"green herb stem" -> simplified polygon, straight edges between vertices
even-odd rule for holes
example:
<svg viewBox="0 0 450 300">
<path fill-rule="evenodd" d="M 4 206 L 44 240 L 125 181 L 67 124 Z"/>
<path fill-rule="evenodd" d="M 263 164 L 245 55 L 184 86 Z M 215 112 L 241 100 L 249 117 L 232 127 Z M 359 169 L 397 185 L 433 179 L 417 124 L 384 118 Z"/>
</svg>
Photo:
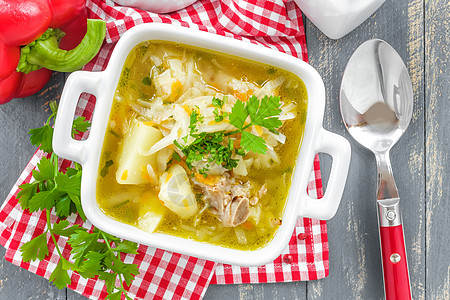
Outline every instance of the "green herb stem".
<svg viewBox="0 0 450 300">
<path fill-rule="evenodd" d="M 47 125 L 49 125 L 52 118 L 55 117 L 55 113 L 52 113 L 48 118 L 46 122 Z"/>
<path fill-rule="evenodd" d="M 109 240 L 106 236 L 103 231 L 100 231 L 101 234 L 104 240 L 106 245 L 110 252 L 111 251 L 113 253 L 114 253 L 109 243 L 111 242 Z"/>
<path fill-rule="evenodd" d="M 229 136 L 242 132 L 240 130 L 236 130 L 234 131 L 228 132 L 223 135 L 225 136 Z"/>
<path fill-rule="evenodd" d="M 120 255 L 119 253 L 115 254 L 111 247 L 109 239 L 108 239 L 103 231 L 100 231 L 101 234 L 110 253 L 118 259 L 120 260 Z M 126 294 L 127 292 L 125 289 L 124 285 L 124 281 L 121 274 L 117 273 L 118 277 L 119 275 L 119 280 L 121 283 L 121 287 L 114 286 L 118 289 Z"/>
<path fill-rule="evenodd" d="M 52 227 L 50 216 L 50 212 L 47 208 L 46 210 L 47 224 L 47 230 L 49 231 L 53 241 L 56 249 L 61 259 L 65 259 L 64 258 L 60 249 L 57 243 L 56 238 L 53 232 Z"/>
<path fill-rule="evenodd" d="M 251 126 L 255 124 L 251 123 L 249 123 L 249 124 L 243 127 L 240 131 L 244 131 Z"/>
</svg>

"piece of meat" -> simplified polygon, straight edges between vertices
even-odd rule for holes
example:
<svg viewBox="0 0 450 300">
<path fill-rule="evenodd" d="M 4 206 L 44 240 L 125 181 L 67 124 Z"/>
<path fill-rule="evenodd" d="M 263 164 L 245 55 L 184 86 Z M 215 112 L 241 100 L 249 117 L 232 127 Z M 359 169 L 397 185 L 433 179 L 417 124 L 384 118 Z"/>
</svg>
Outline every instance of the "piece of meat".
<svg viewBox="0 0 450 300">
<path fill-rule="evenodd" d="M 250 198 L 250 205 L 256 205 L 259 201 L 267 192 L 267 185 L 265 182 L 264 184 L 259 190 L 256 194 L 256 195 Z"/>
<path fill-rule="evenodd" d="M 214 182 L 194 180 L 194 182 L 201 190 L 204 196 L 203 200 L 209 204 L 220 219 L 225 227 L 234 227 L 246 221 L 250 213 L 250 199 L 257 198 L 256 196 L 251 197 L 251 189 L 250 182 L 240 183 L 235 183 L 235 179 L 228 176 L 224 176 Z"/>
<path fill-rule="evenodd" d="M 201 190 L 204 196 L 203 200 L 207 203 L 216 211 L 219 216 L 223 214 L 226 206 L 231 200 L 231 188 L 227 177 L 224 176 L 218 180 L 214 183 L 210 184 L 206 183 L 196 180 L 194 182 Z"/>
<path fill-rule="evenodd" d="M 267 185 L 265 182 L 261 187 L 259 191 L 257 192 L 257 196 L 260 200 L 267 192 Z"/>
<path fill-rule="evenodd" d="M 224 180 L 219 182 L 213 186 L 209 189 L 207 189 L 207 196 L 206 200 L 209 200 L 210 205 L 215 209 L 217 210 L 219 215 L 222 215 L 226 206 L 232 201 L 231 193 L 230 191 L 230 187 L 226 182 L 226 180 Z"/>
<path fill-rule="evenodd" d="M 257 204 L 259 202 L 259 198 L 256 196 L 252 197 L 249 201 L 250 205 L 252 205 L 252 206 Z"/>
<path fill-rule="evenodd" d="M 249 207 L 249 199 L 244 197 L 238 197 L 230 202 L 228 206 L 226 206 L 224 213 L 221 217 L 222 222 L 225 227 L 235 227 L 245 222 L 248 217 L 250 212 Z"/>
<path fill-rule="evenodd" d="M 237 197 L 243 197 L 250 198 L 250 191 L 251 189 L 250 184 L 248 181 L 243 184 L 237 184 L 232 186 L 231 189 L 231 198 L 233 199 Z"/>
</svg>

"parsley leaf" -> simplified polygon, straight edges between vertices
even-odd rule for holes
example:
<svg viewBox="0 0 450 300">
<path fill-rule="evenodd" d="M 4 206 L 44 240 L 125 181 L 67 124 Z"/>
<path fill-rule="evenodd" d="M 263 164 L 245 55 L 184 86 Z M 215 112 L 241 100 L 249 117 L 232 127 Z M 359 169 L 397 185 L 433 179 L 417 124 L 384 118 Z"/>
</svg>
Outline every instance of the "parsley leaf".
<svg viewBox="0 0 450 300">
<path fill-rule="evenodd" d="M 280 99 L 279 97 L 271 96 L 264 96 L 260 102 L 256 96 L 250 96 L 247 106 L 247 109 L 250 116 L 252 125 L 259 125 L 265 127 L 270 130 L 274 130 L 282 125 L 282 122 L 277 118 L 281 112 L 280 105 L 281 107 Z"/>
<path fill-rule="evenodd" d="M 83 219 L 81 220 L 86 220 L 86 217 L 82 208 L 81 204 L 80 197 L 75 195 L 69 194 L 68 194 L 73 204 L 75 204 L 76 210 L 78 211 L 76 211 L 80 216 Z"/>
<path fill-rule="evenodd" d="M 242 135 L 241 140 L 241 145 L 245 150 L 263 154 L 267 153 L 267 146 L 264 139 L 244 130 L 251 126 L 258 125 L 266 128 L 272 132 L 275 132 L 282 124 L 278 117 L 281 112 L 280 105 L 281 107 L 280 98 L 276 96 L 265 96 L 260 100 L 254 95 L 249 98 L 245 105 L 241 100 L 237 100 L 232 109 L 232 113 L 229 115 L 230 123 L 238 129 L 236 132 L 232 132 L 233 134 L 241 132 Z M 249 116 L 250 118 L 250 123 L 246 125 L 244 124 Z"/>
<path fill-rule="evenodd" d="M 117 247 L 111 249 L 115 252 L 127 253 L 132 254 L 138 254 L 136 247 L 136 243 L 131 242 L 126 240 L 122 241 Z"/>
<path fill-rule="evenodd" d="M 76 230 L 80 228 L 80 225 L 70 225 L 69 221 L 65 220 L 60 220 L 59 222 L 54 224 L 52 229 L 53 233 L 61 236 L 68 237 L 76 232 Z"/>
<path fill-rule="evenodd" d="M 225 101 L 215 97 L 213 97 L 212 102 L 213 106 L 220 108 L 222 108 L 224 104 Z"/>
<path fill-rule="evenodd" d="M 81 116 L 79 117 L 77 117 L 73 122 L 72 134 L 74 135 L 76 134 L 85 132 L 91 126 L 90 122 L 86 121 L 85 117 Z"/>
<path fill-rule="evenodd" d="M 230 115 L 229 116 L 230 123 L 234 126 L 239 129 L 242 129 L 246 120 L 248 116 L 248 113 L 245 105 L 243 101 L 237 100 L 232 109 L 232 111 Z"/>
<path fill-rule="evenodd" d="M 100 279 L 104 280 L 109 294 L 113 293 L 117 290 L 126 294 L 126 290 L 122 287 L 115 286 L 116 278 L 119 277 L 120 281 L 124 280 L 127 285 L 130 285 L 135 276 L 139 273 L 137 265 L 122 262 L 120 258 L 121 253 L 137 254 L 137 244 L 129 241 L 122 240 L 96 229 L 91 234 L 84 229 L 80 229 L 70 236 L 68 243 L 72 246 L 72 252 L 74 253 L 75 265 L 78 266 L 78 270 L 84 277 L 91 278 L 98 275 Z M 111 243 L 115 245 L 115 247 L 111 247 Z M 103 244 L 100 240 L 104 240 Z"/>
<path fill-rule="evenodd" d="M 79 196 L 80 194 L 81 177 L 81 173 L 77 173 L 76 175 L 70 177 L 66 174 L 60 173 L 58 173 L 55 178 L 56 188 L 57 186 L 58 191 L 65 192 L 65 193 L 74 195 Z"/>
<path fill-rule="evenodd" d="M 27 262 L 36 260 L 37 259 L 42 260 L 49 254 L 49 250 L 47 244 L 47 232 L 44 232 L 44 233 L 25 243 L 20 247 L 20 251 L 22 252 L 22 257 L 23 261 Z"/>
<path fill-rule="evenodd" d="M 113 293 L 115 289 L 115 282 L 117 275 L 113 273 L 103 272 L 99 274 L 99 277 L 100 279 L 105 281 L 105 284 L 107 288 L 107 291 L 110 295 L 113 294 Z M 113 298 L 108 298 L 111 299 L 115 299 Z"/>
<path fill-rule="evenodd" d="M 52 209 L 55 204 L 55 195 L 53 191 L 41 191 L 37 193 L 28 201 L 28 202 L 29 207 L 28 208 L 31 212 L 35 212 L 39 210 L 50 209 Z"/>
<path fill-rule="evenodd" d="M 246 131 L 243 131 L 242 134 L 241 142 L 241 146 L 248 151 L 251 151 L 255 153 L 266 153 L 267 149 L 267 147 L 263 138 L 261 137 L 256 136 Z"/>
<path fill-rule="evenodd" d="M 180 162 L 181 162 L 181 158 L 178 153 L 174 151 L 172 154 L 172 159 L 177 161 Z"/>
<path fill-rule="evenodd" d="M 119 291 L 114 293 L 109 293 L 108 297 L 105 299 L 110 300 L 121 300 L 122 293 L 123 292 Z"/>
<path fill-rule="evenodd" d="M 43 156 L 41 160 L 37 165 L 38 170 L 33 170 L 32 173 L 33 176 L 36 181 L 41 181 L 50 180 L 54 178 L 55 174 L 55 167 L 51 160 Z"/>
<path fill-rule="evenodd" d="M 65 218 L 69 216 L 72 212 L 76 212 L 76 208 L 74 209 L 72 202 L 69 196 L 67 194 L 61 198 L 56 202 L 55 206 L 57 215 L 62 218 Z"/>
<path fill-rule="evenodd" d="M 63 262 L 64 258 L 60 258 L 60 260 L 57 265 L 56 267 L 51 274 L 48 281 L 53 282 L 53 284 L 59 289 L 61 289 L 66 287 L 71 283 L 71 279 L 67 272 L 68 271 L 63 268 Z"/>
<path fill-rule="evenodd" d="M 30 141 L 34 146 L 39 147 L 40 145 L 40 149 L 48 153 L 52 151 L 52 145 L 53 129 L 49 124 L 45 124 L 43 127 L 32 129 L 29 131 L 30 137 Z"/>
<path fill-rule="evenodd" d="M 216 107 L 213 112 L 215 116 L 215 122 L 219 122 L 223 121 L 223 120 L 225 116 L 224 114 L 220 114 L 218 108 Z"/>
<path fill-rule="evenodd" d="M 85 255 L 90 251 L 90 248 L 98 248 L 97 244 L 99 239 L 98 234 L 92 234 L 87 231 L 83 228 L 79 228 L 81 229 L 74 231 L 76 232 L 69 237 L 68 243 L 72 248 L 72 252 L 75 253 L 73 257 L 76 265 L 80 266 L 82 261 L 85 259 Z"/>
<path fill-rule="evenodd" d="M 17 195 L 18 200 L 23 210 L 28 209 L 29 205 L 29 200 L 36 194 L 38 186 L 38 182 L 35 182 L 31 183 L 26 183 L 19 186 L 20 190 Z"/>
<path fill-rule="evenodd" d="M 101 263 L 104 260 L 107 253 L 91 251 L 89 251 L 86 255 L 83 263 L 79 270 L 85 278 L 92 278 L 96 276 L 97 274 L 101 273 L 105 270 L 105 266 Z"/>
<path fill-rule="evenodd" d="M 114 256 L 112 256 L 108 258 L 110 259 L 105 259 L 105 265 L 115 273 L 123 275 L 124 278 L 127 285 L 129 285 L 134 277 L 134 275 L 138 275 L 138 270 L 137 265 L 133 265 L 127 264 L 123 262 L 118 258 Z"/>
</svg>

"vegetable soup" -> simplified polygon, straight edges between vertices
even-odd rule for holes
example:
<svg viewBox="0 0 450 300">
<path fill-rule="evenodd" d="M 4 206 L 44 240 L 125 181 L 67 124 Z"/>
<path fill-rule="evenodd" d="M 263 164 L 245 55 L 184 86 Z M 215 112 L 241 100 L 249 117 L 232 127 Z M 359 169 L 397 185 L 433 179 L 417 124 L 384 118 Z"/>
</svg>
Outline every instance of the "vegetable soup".
<svg viewBox="0 0 450 300">
<path fill-rule="evenodd" d="M 269 243 L 282 223 L 282 217 L 305 126 L 307 103 L 307 93 L 304 83 L 295 75 L 282 69 L 232 56 L 176 43 L 161 41 L 145 41 L 136 46 L 126 59 L 115 94 L 101 155 L 97 184 L 97 201 L 104 213 L 117 220 L 137 227 L 146 232 L 157 232 L 241 250 L 255 250 Z"/>
</svg>

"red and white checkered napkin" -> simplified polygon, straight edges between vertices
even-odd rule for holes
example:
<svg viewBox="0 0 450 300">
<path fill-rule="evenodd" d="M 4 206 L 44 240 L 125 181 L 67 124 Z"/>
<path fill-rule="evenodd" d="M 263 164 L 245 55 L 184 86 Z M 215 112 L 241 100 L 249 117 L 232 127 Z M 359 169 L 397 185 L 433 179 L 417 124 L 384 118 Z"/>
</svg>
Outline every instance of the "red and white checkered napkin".
<svg viewBox="0 0 450 300">
<path fill-rule="evenodd" d="M 258 267 L 242 267 L 222 264 L 218 264 L 210 283 L 215 284 L 259 283 L 317 280 L 328 276 L 329 270 L 329 255 L 327 231 L 325 221 L 306 218 L 302 218 L 298 220 L 292 236 L 287 247 L 279 257 L 272 263 Z M 310 175 L 308 186 L 308 194 L 314 198 L 321 198 L 323 194 L 319 160 L 317 155 L 314 162 L 313 169 Z"/>
<path fill-rule="evenodd" d="M 140 273 L 133 282 L 130 288 L 130 297 L 149 299 L 201 299 L 209 283 L 253 283 L 319 279 L 328 275 L 328 245 L 325 222 L 303 218 L 298 223 L 289 245 L 281 256 L 270 264 L 256 268 L 233 267 L 141 245 L 139 249 L 140 255 L 126 255 L 124 260 L 138 264 Z M 88 0 L 89 17 L 104 19 L 107 23 L 107 31 L 106 42 L 97 56 L 83 69 L 93 71 L 99 71 L 105 68 L 115 43 L 126 30 L 138 24 L 146 22 L 162 22 L 206 31 L 273 48 L 300 58 L 307 60 L 306 48 L 301 13 L 293 1 L 271 0 L 205 0 L 197 2 L 187 8 L 171 14 L 159 15 L 131 8 L 115 6 L 112 1 Z M 22 261 L 19 246 L 45 231 L 46 217 L 43 213 L 31 214 L 21 209 L 16 197 L 19 184 L 31 181 L 31 172 L 44 154 L 40 149 L 34 155 L 11 191 L 0 211 L 0 242 L 6 249 L 6 259 L 11 262 L 39 275 L 48 278 L 58 262 L 59 258 L 55 248 L 50 240 L 50 254 L 44 261 L 27 263 Z M 72 283 L 70 288 L 93 299 L 106 298 L 106 290 L 102 281 L 91 279 L 87 280 L 75 273 L 71 273 Z M 322 197 L 322 187 L 319 162 L 317 156 L 308 187 L 311 196 Z M 90 119 L 95 105 L 95 100 L 86 96 L 80 99 L 76 113 Z M 63 237 L 56 240 L 64 255 L 69 256 L 70 248 Z M 83 223 L 79 217 L 72 216 L 69 221 L 80 224 L 87 228 L 93 227 L 89 222 Z M 61 168 L 67 167 L 71 162 L 62 159 Z M 52 221 L 56 221 L 56 216 L 52 215 Z"/>
</svg>

